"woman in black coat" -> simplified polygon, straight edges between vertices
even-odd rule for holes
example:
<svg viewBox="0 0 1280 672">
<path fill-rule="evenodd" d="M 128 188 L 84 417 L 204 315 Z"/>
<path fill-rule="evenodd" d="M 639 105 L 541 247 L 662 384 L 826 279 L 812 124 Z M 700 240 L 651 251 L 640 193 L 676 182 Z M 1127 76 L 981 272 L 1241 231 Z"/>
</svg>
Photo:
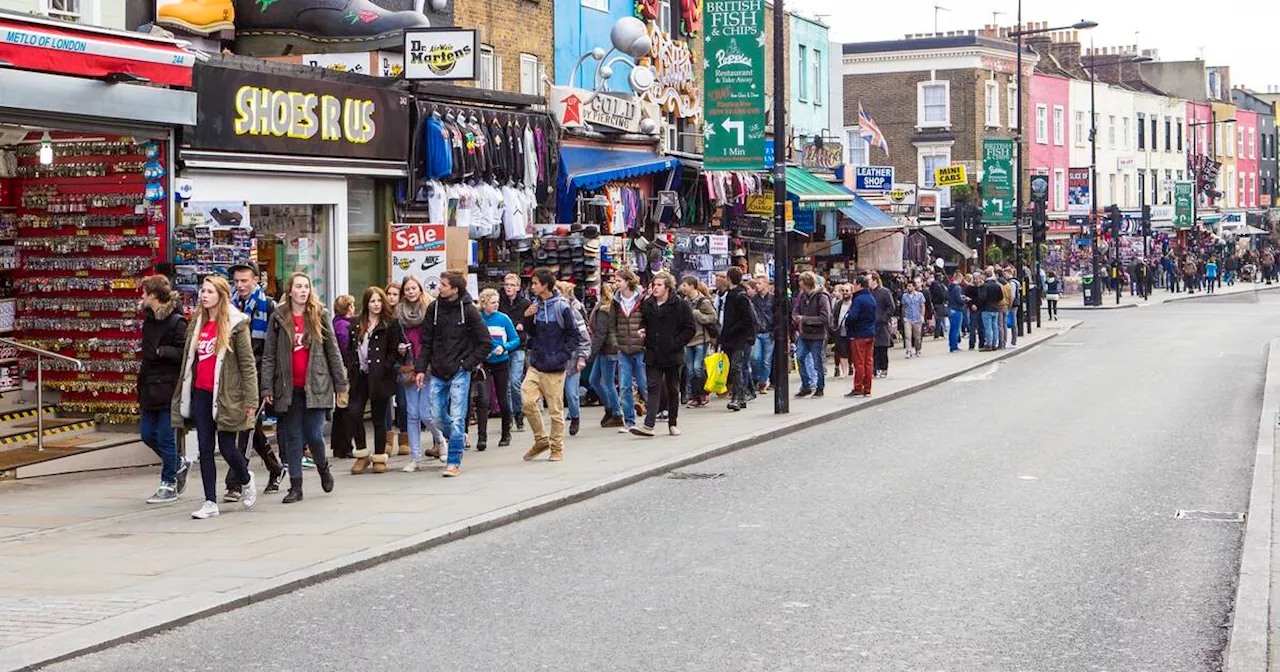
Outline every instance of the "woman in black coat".
<svg viewBox="0 0 1280 672">
<path fill-rule="evenodd" d="M 167 276 L 153 275 L 143 279 L 140 304 L 145 316 L 141 341 L 141 365 L 138 375 L 137 392 L 140 411 L 140 430 L 142 441 L 158 455 L 162 462 L 161 485 L 147 504 L 173 503 L 185 489 L 190 463 L 179 454 L 170 416 L 172 399 L 180 376 L 187 326 Z"/>
<path fill-rule="evenodd" d="M 399 324 L 392 316 L 386 294 L 379 286 L 367 288 L 363 296 L 361 314 L 357 327 L 352 332 L 349 344 L 348 377 L 352 386 L 351 400 L 347 408 L 348 425 L 356 446 L 353 456 L 357 459 L 351 473 L 361 474 L 372 463 L 374 473 L 385 473 L 388 459 L 386 438 L 387 428 L 385 421 L 390 401 L 396 394 L 399 359 L 397 346 L 403 339 Z M 363 418 L 366 403 L 372 407 L 374 438 L 373 451 L 368 447 Z"/>
</svg>

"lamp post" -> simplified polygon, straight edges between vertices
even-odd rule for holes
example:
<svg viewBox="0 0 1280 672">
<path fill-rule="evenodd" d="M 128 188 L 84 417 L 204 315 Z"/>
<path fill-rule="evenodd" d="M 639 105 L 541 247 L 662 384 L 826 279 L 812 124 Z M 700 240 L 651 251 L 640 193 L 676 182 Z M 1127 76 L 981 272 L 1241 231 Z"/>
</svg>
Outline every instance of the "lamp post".
<svg viewBox="0 0 1280 672">
<path fill-rule="evenodd" d="M 1023 36 L 1048 33 L 1061 30 L 1085 30 L 1098 26 L 1096 22 L 1083 20 L 1069 26 L 1024 30 L 1022 23 L 1022 1 L 1018 0 L 1017 9 L 1017 29 L 1008 35 L 1016 39 L 1016 72 L 1015 79 L 1017 88 L 1015 141 L 1016 145 L 1015 194 L 1015 260 L 1016 272 L 1020 277 L 1023 271 L 1022 248 L 1023 214 L 1023 198 L 1022 187 L 1024 171 L 1023 142 Z M 1037 316 L 1037 324 L 1039 324 L 1039 293 L 1040 289 L 1039 276 L 1039 247 L 1033 236 L 1034 277 L 1024 286 L 1021 299 L 1025 306 L 1018 322 L 1019 334 L 1023 330 L 1024 322 L 1027 333 L 1031 330 L 1031 308 L 1033 295 L 1035 301 Z M 1034 291 L 1028 291 L 1028 286 L 1034 286 Z"/>
<path fill-rule="evenodd" d="M 1237 119 L 1216 120 L 1216 112 L 1210 110 L 1210 121 L 1188 123 L 1190 147 L 1192 156 L 1197 156 L 1196 141 L 1197 134 L 1193 131 L 1198 128 L 1207 126 L 1211 127 L 1220 124 L 1236 123 Z M 1199 176 L 1202 171 L 1198 161 L 1193 161 L 1188 163 L 1192 167 L 1191 174 L 1193 185 L 1192 212 L 1192 228 L 1194 229 L 1197 213 L 1197 209 L 1200 192 Z M 1216 135 L 1210 135 L 1210 153 L 1207 160 L 1212 160 L 1216 153 Z"/>
<path fill-rule="evenodd" d="M 773 171 L 774 197 L 774 220 L 773 224 L 774 244 L 774 338 L 775 344 L 772 369 L 775 414 L 789 414 L 789 366 L 790 304 L 789 295 L 791 262 L 786 228 L 785 207 L 787 200 L 785 159 L 782 152 L 775 152 Z M 785 77 L 786 65 L 783 39 L 785 23 L 784 3 L 780 0 L 773 0 L 773 36 L 774 112 L 773 134 L 776 148 L 782 149 L 786 125 L 786 98 Z"/>
</svg>

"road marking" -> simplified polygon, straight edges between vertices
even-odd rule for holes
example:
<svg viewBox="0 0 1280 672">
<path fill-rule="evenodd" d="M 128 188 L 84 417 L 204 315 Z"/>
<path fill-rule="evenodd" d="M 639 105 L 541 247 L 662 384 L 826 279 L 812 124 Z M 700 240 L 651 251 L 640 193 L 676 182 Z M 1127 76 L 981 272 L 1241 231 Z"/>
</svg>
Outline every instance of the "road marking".
<svg viewBox="0 0 1280 672">
<path fill-rule="evenodd" d="M 955 382 L 980 382 L 990 380 L 999 369 L 1000 364 L 998 362 L 966 375 L 955 378 Z"/>
<path fill-rule="evenodd" d="M 1031 480 L 1029 481 L 1039 480 L 1038 477 L 1029 475 L 1020 475 L 1017 477 L 1021 480 Z"/>
</svg>

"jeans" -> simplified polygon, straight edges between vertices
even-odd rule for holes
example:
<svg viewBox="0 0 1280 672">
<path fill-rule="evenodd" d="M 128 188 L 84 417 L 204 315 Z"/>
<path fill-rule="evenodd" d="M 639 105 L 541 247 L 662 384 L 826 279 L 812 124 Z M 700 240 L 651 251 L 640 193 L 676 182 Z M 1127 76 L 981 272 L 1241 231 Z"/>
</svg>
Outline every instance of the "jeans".
<svg viewBox="0 0 1280 672">
<path fill-rule="evenodd" d="M 647 394 L 646 371 L 643 351 L 633 354 L 621 353 L 617 355 L 620 391 L 620 402 L 625 426 L 634 426 L 636 422 L 635 406 L 633 394 L 633 385 L 643 395 Z M 653 400 L 656 405 L 658 400 Z"/>
<path fill-rule="evenodd" d="M 686 394 L 691 399 L 696 398 L 704 394 L 707 375 L 705 364 L 705 358 L 707 354 L 707 344 L 703 343 L 698 345 L 686 346 L 685 351 L 687 378 Z"/>
<path fill-rule="evenodd" d="M 985 341 L 979 341 L 979 333 L 982 329 L 981 319 L 980 314 L 972 310 L 966 310 L 964 317 L 964 330 L 966 330 L 968 335 L 968 344 L 970 349 L 974 348 L 980 343 Z"/>
<path fill-rule="evenodd" d="M 566 411 L 566 418 L 571 419 L 576 419 L 580 418 L 580 412 L 581 396 L 580 397 L 581 380 L 580 373 L 575 366 L 566 371 L 564 386 L 565 407 Z"/>
<path fill-rule="evenodd" d="M 960 339 L 962 327 L 964 322 L 965 314 L 963 310 L 951 310 L 949 313 L 949 351 L 956 351 L 960 349 Z"/>
<path fill-rule="evenodd" d="M 872 384 L 874 364 L 873 360 L 874 346 L 874 338 L 856 338 L 852 340 L 854 392 L 870 394 Z"/>
<path fill-rule="evenodd" d="M 1000 308 L 997 314 L 998 330 L 998 335 L 993 344 L 1001 348 L 1005 348 L 1007 346 L 1009 334 L 1008 323 L 1009 308 Z"/>
<path fill-rule="evenodd" d="M 459 466 L 464 449 L 467 430 L 467 415 L 471 376 L 468 371 L 460 370 L 451 378 L 446 380 L 433 375 L 429 376 L 427 394 L 429 401 L 429 417 L 434 425 L 442 430 L 448 441 L 448 450 L 447 465 Z"/>
<path fill-rule="evenodd" d="M 522 384 L 525 376 L 527 351 L 523 348 L 510 353 L 509 362 L 509 406 L 515 418 L 524 419 L 522 395 Z M 521 333 L 521 339 L 525 340 L 525 336 Z"/>
<path fill-rule="evenodd" d="M 744 347 L 732 349 L 727 352 L 730 362 L 728 385 L 732 400 L 744 405 L 754 390 L 750 389 L 750 378 L 748 349 Z"/>
<path fill-rule="evenodd" d="M 617 355 L 598 355 L 595 360 L 589 378 L 589 384 L 599 397 L 605 409 L 607 414 L 620 417 L 619 399 L 616 382 L 618 364 Z"/>
<path fill-rule="evenodd" d="M 501 415 L 502 438 L 509 438 L 512 422 L 512 415 L 509 403 L 509 395 L 505 393 L 509 385 L 509 360 L 496 363 L 485 363 L 482 368 L 485 377 L 473 376 L 472 387 L 474 393 L 478 440 L 487 441 L 487 430 L 490 412 L 490 381 L 493 381 L 494 389 L 504 391 L 496 396 Z"/>
<path fill-rule="evenodd" d="M 983 332 L 983 347 L 993 348 L 999 345 L 999 333 L 998 326 L 1000 314 L 996 311 L 982 311 L 981 316 Z"/>
<path fill-rule="evenodd" d="M 386 425 L 388 432 L 397 430 L 403 433 L 407 433 L 407 403 L 405 387 L 398 384 L 394 400 L 394 409 L 388 406 Z"/>
<path fill-rule="evenodd" d="M 934 309 L 934 320 L 935 324 L 934 337 L 939 338 L 948 335 L 948 319 L 949 313 L 946 304 L 935 304 Z"/>
<path fill-rule="evenodd" d="M 426 387 L 420 390 L 412 383 L 406 386 L 402 386 L 406 397 L 406 412 L 411 453 L 411 459 L 417 461 L 422 459 L 421 437 L 422 427 L 426 425 L 431 435 L 433 446 L 444 443 L 443 434 L 435 423 L 431 421 L 430 398 Z"/>
<path fill-rule="evenodd" d="M 801 389 L 806 390 L 819 390 L 824 389 L 825 379 L 825 367 L 824 356 L 825 340 L 799 338 L 796 343 L 796 354 L 801 380 Z"/>
<path fill-rule="evenodd" d="M 197 435 L 200 469 L 205 501 L 217 502 L 216 477 L 215 446 L 236 476 L 238 482 L 247 483 L 251 476 L 244 455 L 236 448 L 236 432 L 218 430 L 213 414 L 213 392 L 192 387 L 191 396 L 191 413 Z"/>
<path fill-rule="evenodd" d="M 679 384 L 682 367 L 662 367 L 648 366 L 646 374 L 648 385 L 648 398 L 650 402 L 646 410 L 645 426 L 651 428 L 655 426 L 656 418 L 660 404 L 658 400 L 665 397 L 670 400 L 668 407 L 668 424 L 672 427 L 677 426 L 679 407 Z"/>
<path fill-rule="evenodd" d="M 338 426 L 339 418 L 343 418 L 350 438 L 357 450 L 362 451 L 367 450 L 367 440 L 363 422 L 364 411 L 366 404 L 371 406 L 371 415 L 374 433 L 374 454 L 382 454 L 386 453 L 387 435 L 386 423 L 376 420 L 386 417 L 392 397 L 383 397 L 373 396 L 370 391 L 368 375 L 362 373 L 356 375 L 351 382 L 351 394 L 347 409 L 339 409 L 334 416 L 334 427 Z M 346 451 L 350 453 L 351 445 L 346 445 Z M 330 437 L 335 443 L 338 438 Z"/>
<path fill-rule="evenodd" d="M 875 368 L 884 374 L 888 374 L 889 362 L 889 352 L 892 346 L 873 346 L 873 363 Z"/>
<path fill-rule="evenodd" d="M 770 383 L 775 345 L 773 333 L 758 333 L 752 349 L 753 369 L 756 384 Z"/>
<path fill-rule="evenodd" d="M 279 414 L 278 430 L 280 434 L 291 483 L 300 483 L 302 479 L 302 462 L 304 445 L 311 447 L 313 460 L 318 470 L 327 469 L 328 465 L 325 450 L 323 431 L 329 408 L 307 408 L 305 390 L 301 387 L 294 387 L 288 412 Z"/>
<path fill-rule="evenodd" d="M 281 462 L 272 451 L 272 447 L 262 429 L 262 419 L 259 415 L 254 429 L 241 432 L 237 434 L 237 448 L 241 454 L 245 456 L 247 465 L 249 457 L 247 451 L 251 440 L 254 449 L 274 478 L 281 468 Z M 234 472 L 229 470 L 225 480 L 226 490 L 231 491 L 240 491 L 240 483 L 236 478 Z M 335 428 L 334 433 L 335 437 L 341 437 L 339 430 Z"/>
<path fill-rule="evenodd" d="M 181 461 L 177 447 L 176 436 L 171 424 L 170 410 L 142 410 L 140 414 L 140 432 L 142 441 L 162 460 L 161 482 L 174 485 Z"/>
<path fill-rule="evenodd" d="M 536 369 L 529 369 L 522 385 L 522 396 L 525 406 L 524 411 L 534 436 L 535 446 L 548 446 L 554 456 L 560 454 L 563 449 L 565 434 L 565 422 L 563 402 L 563 393 L 565 372 L 543 372 Z M 544 421 L 539 404 L 545 399 L 550 423 L 549 431 Z"/>
</svg>

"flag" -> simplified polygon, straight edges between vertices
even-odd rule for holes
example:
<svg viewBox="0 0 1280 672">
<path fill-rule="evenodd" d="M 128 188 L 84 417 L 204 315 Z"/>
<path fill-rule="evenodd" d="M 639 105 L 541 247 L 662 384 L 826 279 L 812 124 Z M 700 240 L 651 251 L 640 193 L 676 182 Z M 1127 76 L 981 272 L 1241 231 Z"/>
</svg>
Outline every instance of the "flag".
<svg viewBox="0 0 1280 672">
<path fill-rule="evenodd" d="M 861 129 L 860 135 L 869 145 L 878 147 L 888 155 L 888 147 L 887 140 L 878 126 L 859 102 L 859 125 Z"/>
</svg>

